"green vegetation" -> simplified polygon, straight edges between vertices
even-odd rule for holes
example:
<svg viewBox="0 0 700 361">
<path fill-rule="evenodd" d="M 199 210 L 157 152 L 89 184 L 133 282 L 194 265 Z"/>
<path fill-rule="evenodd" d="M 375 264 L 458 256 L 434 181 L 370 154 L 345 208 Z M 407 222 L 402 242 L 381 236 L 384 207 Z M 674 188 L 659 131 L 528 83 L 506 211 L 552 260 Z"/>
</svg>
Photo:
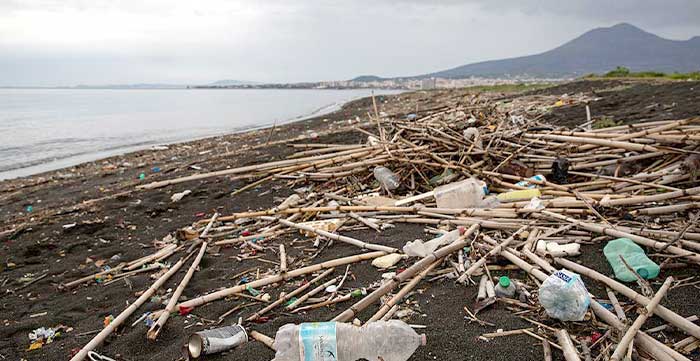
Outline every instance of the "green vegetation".
<svg viewBox="0 0 700 361">
<path fill-rule="evenodd" d="M 700 71 L 687 73 L 666 73 L 654 71 L 632 72 L 629 68 L 618 66 L 615 70 L 610 71 L 603 75 L 593 74 L 589 74 L 583 77 L 588 79 L 593 78 L 655 78 L 679 80 L 700 80 Z"/>
<path fill-rule="evenodd" d="M 595 129 L 600 129 L 612 127 L 616 126 L 621 125 L 624 123 L 615 121 L 612 117 L 603 116 L 601 119 L 595 121 L 591 126 Z"/>
<path fill-rule="evenodd" d="M 521 92 L 525 91 L 542 89 L 547 88 L 554 85 L 550 83 L 516 83 L 514 84 L 508 84 L 486 85 L 479 85 L 461 88 L 468 91 L 479 92 L 499 92 L 508 93 Z"/>
</svg>

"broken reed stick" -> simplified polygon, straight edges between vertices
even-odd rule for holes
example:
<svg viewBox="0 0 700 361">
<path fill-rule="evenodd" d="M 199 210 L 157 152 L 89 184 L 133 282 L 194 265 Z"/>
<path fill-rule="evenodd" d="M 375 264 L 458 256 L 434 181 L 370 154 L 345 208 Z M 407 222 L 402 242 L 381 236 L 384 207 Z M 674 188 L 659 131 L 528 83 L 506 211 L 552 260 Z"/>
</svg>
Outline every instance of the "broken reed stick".
<svg viewBox="0 0 700 361">
<path fill-rule="evenodd" d="M 171 314 L 175 309 L 177 303 L 181 295 L 198 267 L 201 260 L 206 250 L 208 244 L 207 241 L 203 242 L 197 255 L 181 282 L 171 296 L 169 301 L 166 307 L 157 320 L 147 332 L 147 338 L 151 341 L 155 341 Z"/>
<path fill-rule="evenodd" d="M 264 314 L 275 308 L 285 302 L 289 300 L 295 296 L 301 293 L 310 287 L 314 284 L 333 272 L 335 268 L 331 268 L 326 270 L 322 273 L 303 285 L 291 292 L 282 296 L 276 301 L 272 303 L 264 308 L 258 311 L 246 319 L 247 322 L 253 321 L 260 317 Z"/>
<path fill-rule="evenodd" d="M 693 188 L 683 189 L 676 191 L 663 193 L 654 195 L 631 197 L 616 199 L 612 199 L 608 200 L 604 199 L 599 202 L 600 206 L 609 207 L 624 205 L 635 205 L 652 202 L 656 202 L 700 194 L 700 187 L 695 187 Z"/>
<path fill-rule="evenodd" d="M 250 337 L 263 344 L 274 351 L 276 351 L 276 349 L 274 345 L 274 339 L 268 336 L 256 331 L 250 331 L 249 333 Z"/>
<path fill-rule="evenodd" d="M 522 232 L 524 230 L 530 226 L 523 226 L 518 230 L 514 232 L 511 236 L 492 249 L 478 260 L 471 265 L 457 280 L 458 283 L 464 283 L 469 276 L 470 276 L 485 263 L 488 258 L 498 254 L 509 244 L 514 240 L 515 236 Z"/>
<path fill-rule="evenodd" d="M 85 359 L 90 351 L 94 350 L 97 347 L 132 314 L 156 292 L 170 277 L 176 273 L 191 255 L 182 258 L 176 263 L 164 274 L 150 286 L 147 290 L 142 293 L 140 297 L 136 300 L 123 311 L 108 325 L 103 329 L 89 342 L 78 351 L 69 361 L 81 361 Z"/>
<path fill-rule="evenodd" d="M 288 226 L 308 231 L 324 237 L 353 245 L 365 249 L 390 253 L 395 253 L 399 251 L 398 249 L 386 246 L 373 244 L 365 242 L 349 237 L 314 228 L 310 226 L 291 222 L 283 219 L 278 219 L 278 222 Z M 266 217 L 262 218 L 266 220 Z"/>
<path fill-rule="evenodd" d="M 562 258 L 555 258 L 554 261 L 568 269 L 603 283 L 612 289 L 643 306 L 649 305 L 650 299 L 641 295 L 635 291 L 620 283 L 591 269 L 566 259 Z M 660 304 L 656 309 L 655 313 L 669 323 L 689 334 L 700 338 L 700 327 Z"/>
<path fill-rule="evenodd" d="M 552 361 L 552 353 L 550 345 L 548 341 L 547 340 L 543 340 L 542 342 L 543 352 L 543 360 L 546 361 Z"/>
<path fill-rule="evenodd" d="M 430 265 L 437 260 L 439 260 L 469 244 L 466 239 L 472 235 L 480 227 L 477 225 L 473 225 L 467 231 L 451 244 L 441 248 L 417 262 L 402 272 L 396 275 L 390 280 L 386 282 L 376 290 L 371 293 L 334 318 L 333 321 L 340 322 L 346 322 L 353 318 L 358 313 L 378 300 L 382 296 L 390 291 L 406 280 Z"/>
<path fill-rule="evenodd" d="M 565 329 L 559 329 L 556 333 L 557 338 L 558 342 L 562 349 L 563 354 L 566 361 L 581 361 L 578 353 L 568 333 Z"/>
<path fill-rule="evenodd" d="M 621 321 L 626 323 L 627 319 L 624 311 L 618 301 L 617 298 L 612 290 L 608 287 L 606 287 L 606 292 L 608 296 L 608 297 L 612 304 L 614 309 L 617 316 Z"/>
<path fill-rule="evenodd" d="M 581 221 L 555 213 L 547 211 L 541 211 L 541 214 L 551 218 L 568 222 L 576 225 L 579 227 L 592 232 L 618 237 L 627 238 L 641 245 L 659 250 L 668 245 L 669 243 L 657 241 L 647 238 L 618 230 L 614 228 L 603 226 L 593 223 L 589 223 Z M 700 265 L 700 255 L 675 246 L 670 246 L 665 250 L 672 254 L 686 258 Z"/>
<path fill-rule="evenodd" d="M 313 289 L 285 307 L 286 310 L 293 310 L 298 306 L 306 301 L 306 300 L 324 290 L 331 285 L 333 285 L 340 277 L 335 277 Z"/>
<path fill-rule="evenodd" d="M 610 140 L 617 141 L 624 141 L 636 138 L 641 138 L 653 134 L 659 133 L 676 128 L 680 126 L 688 124 L 698 119 L 697 117 L 693 119 L 685 119 L 655 127 L 650 129 L 642 130 L 637 132 L 620 135 L 613 138 Z M 580 146 L 576 149 L 576 152 L 582 152 L 590 150 L 595 148 L 599 145 L 590 144 L 586 145 Z"/>
<path fill-rule="evenodd" d="M 610 359 L 612 361 L 619 361 L 627 351 L 627 349 L 641 327 L 651 315 L 653 315 L 655 309 L 667 292 L 673 281 L 673 277 L 668 277 L 652 299 L 649 302 L 645 307 L 643 312 L 637 317 L 633 323 L 625 333 L 615 349 Z"/>
<path fill-rule="evenodd" d="M 578 137 L 564 136 L 549 134 L 535 134 L 523 133 L 522 137 L 532 139 L 539 138 L 541 139 L 559 141 L 569 143 L 587 144 L 598 145 L 607 147 L 624 149 L 629 151 L 646 152 L 658 152 L 661 150 L 656 147 L 634 143 L 621 141 L 617 141 L 606 139 L 592 138 Z"/>
<path fill-rule="evenodd" d="M 133 261 L 126 266 L 123 270 L 130 271 L 140 267 L 145 264 L 154 260 L 161 259 L 173 254 L 179 247 L 175 244 L 170 244 L 150 255 L 137 260 Z"/>
<path fill-rule="evenodd" d="M 377 251 L 340 258 L 312 265 L 289 271 L 283 274 L 276 275 L 217 291 L 183 302 L 177 306 L 181 309 L 186 309 L 195 307 L 238 293 L 243 292 L 247 287 L 251 287 L 255 288 L 264 286 L 322 270 L 348 264 L 355 263 L 380 257 L 386 255 L 386 252 Z"/>
<path fill-rule="evenodd" d="M 279 253 L 280 261 L 280 272 L 284 274 L 287 270 L 287 259 L 286 252 L 284 244 L 280 244 L 279 246 L 280 254 Z"/>
<path fill-rule="evenodd" d="M 443 261 L 437 260 L 431 264 L 422 271 L 412 279 L 398 292 L 389 300 L 380 307 L 380 309 L 366 322 L 371 322 L 376 321 L 380 319 L 392 308 L 398 304 L 420 281 L 431 271 Z"/>
</svg>

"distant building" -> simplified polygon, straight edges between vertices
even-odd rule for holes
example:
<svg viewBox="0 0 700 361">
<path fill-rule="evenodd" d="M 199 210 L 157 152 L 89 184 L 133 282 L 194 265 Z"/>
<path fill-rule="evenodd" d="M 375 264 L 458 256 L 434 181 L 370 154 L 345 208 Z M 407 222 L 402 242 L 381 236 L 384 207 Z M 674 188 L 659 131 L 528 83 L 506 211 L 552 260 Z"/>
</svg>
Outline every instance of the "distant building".
<svg viewBox="0 0 700 361">
<path fill-rule="evenodd" d="M 434 78 L 426 78 L 421 80 L 421 89 L 425 90 L 434 89 L 436 88 L 436 79 Z"/>
</svg>

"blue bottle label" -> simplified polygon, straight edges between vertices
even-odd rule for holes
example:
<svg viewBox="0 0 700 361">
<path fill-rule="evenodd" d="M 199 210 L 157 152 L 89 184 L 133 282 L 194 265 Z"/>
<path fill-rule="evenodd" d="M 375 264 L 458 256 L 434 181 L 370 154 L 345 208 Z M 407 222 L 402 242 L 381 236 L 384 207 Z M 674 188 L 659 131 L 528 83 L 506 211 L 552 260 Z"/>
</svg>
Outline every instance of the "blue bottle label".
<svg viewBox="0 0 700 361">
<path fill-rule="evenodd" d="M 301 323 L 299 332 L 300 354 L 300 359 L 304 361 L 337 361 L 336 322 L 319 322 L 317 323 Z"/>
</svg>

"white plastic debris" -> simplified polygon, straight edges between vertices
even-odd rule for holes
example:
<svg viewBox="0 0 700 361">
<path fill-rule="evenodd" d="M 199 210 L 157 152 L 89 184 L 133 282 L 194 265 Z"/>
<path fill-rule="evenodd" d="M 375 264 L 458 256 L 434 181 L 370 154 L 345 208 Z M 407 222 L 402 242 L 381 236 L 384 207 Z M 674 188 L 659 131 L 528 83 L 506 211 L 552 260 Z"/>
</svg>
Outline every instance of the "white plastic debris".
<svg viewBox="0 0 700 361">
<path fill-rule="evenodd" d="M 191 190 L 185 190 L 185 191 L 178 193 L 173 194 L 171 197 L 171 202 L 176 203 L 174 202 L 178 202 L 181 200 L 186 196 L 190 194 L 191 194 Z"/>
</svg>

